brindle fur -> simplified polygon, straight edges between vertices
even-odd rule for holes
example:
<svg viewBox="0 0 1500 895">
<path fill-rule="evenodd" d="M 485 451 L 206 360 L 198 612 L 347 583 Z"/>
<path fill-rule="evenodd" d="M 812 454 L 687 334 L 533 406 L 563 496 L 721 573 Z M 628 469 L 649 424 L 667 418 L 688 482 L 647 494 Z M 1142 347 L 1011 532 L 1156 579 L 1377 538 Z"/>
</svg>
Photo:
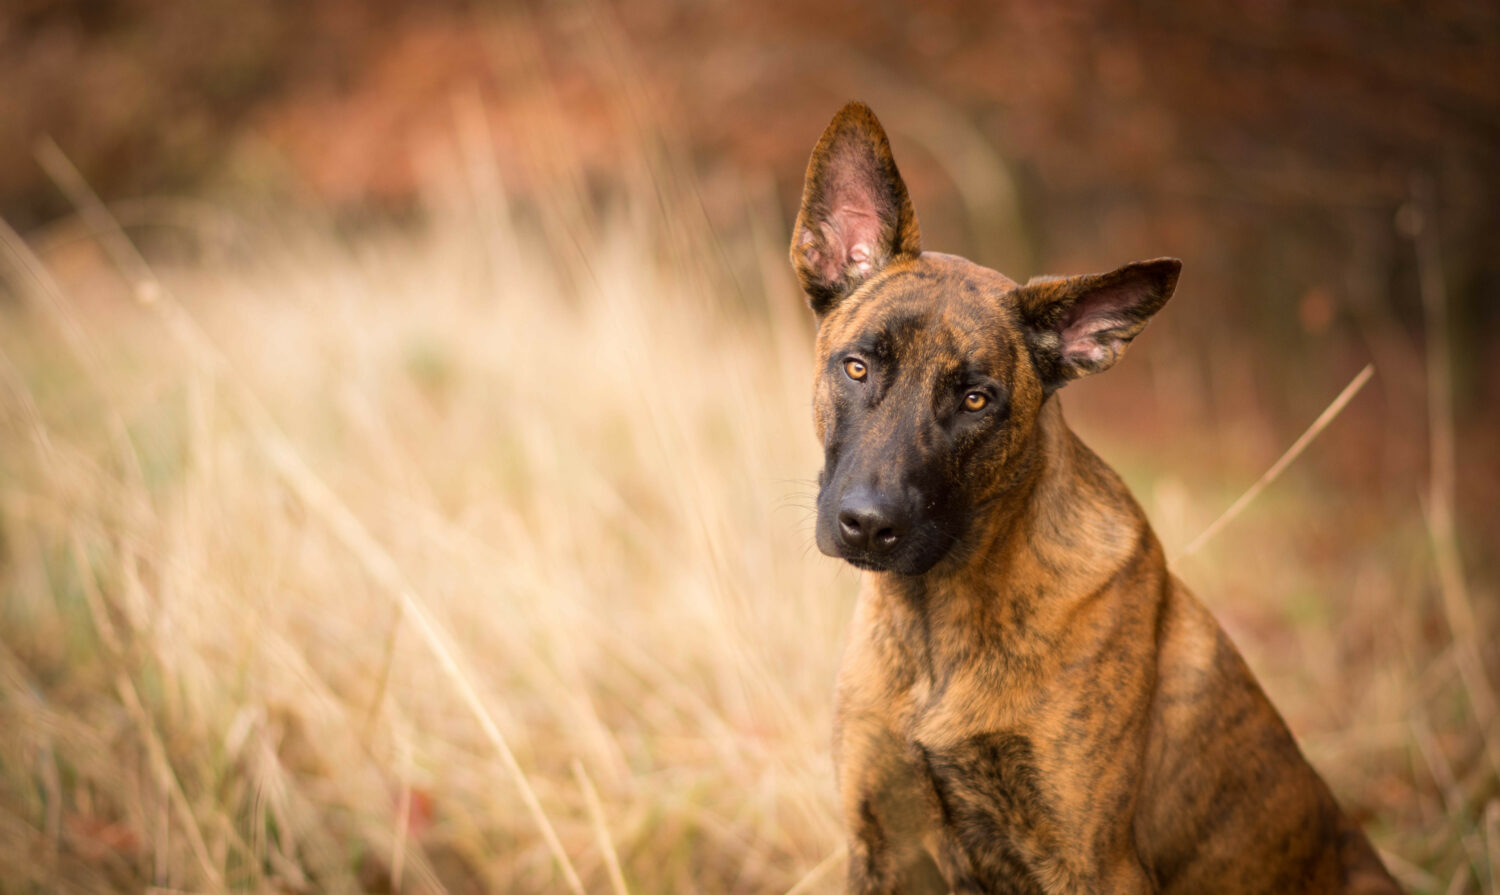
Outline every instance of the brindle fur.
<svg viewBox="0 0 1500 895">
<path fill-rule="evenodd" d="M 881 126 L 867 107 L 853 102 L 837 115 L 813 152 L 792 245 L 792 261 L 819 321 L 814 421 L 826 453 L 818 504 L 819 547 L 868 569 L 839 677 L 835 741 L 838 781 L 849 837 L 849 892 L 1070 893 L 1261 893 L 1398 891 L 1364 835 L 1339 808 L 1217 622 L 1167 569 L 1160 543 L 1119 477 L 1069 431 L 1055 391 L 1072 378 L 1107 368 L 1171 295 L 1180 265 L 1173 259 L 1140 262 L 1103 275 L 1035 280 L 1023 286 L 959 257 L 921 251 L 916 218 Z M 841 516 L 853 503 L 890 534 L 888 550 Z M 983 412 L 967 415 L 959 402 L 976 387 L 990 399 Z M 861 381 L 844 369 L 851 356 L 869 368 Z"/>
</svg>

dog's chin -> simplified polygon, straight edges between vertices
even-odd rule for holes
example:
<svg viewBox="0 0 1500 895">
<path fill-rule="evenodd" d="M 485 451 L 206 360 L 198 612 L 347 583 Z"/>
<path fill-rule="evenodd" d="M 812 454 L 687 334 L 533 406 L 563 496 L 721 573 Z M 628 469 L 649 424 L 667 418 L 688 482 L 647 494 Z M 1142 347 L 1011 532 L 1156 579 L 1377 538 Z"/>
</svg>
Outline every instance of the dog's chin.
<svg viewBox="0 0 1500 895">
<path fill-rule="evenodd" d="M 934 567 L 947 555 L 947 551 L 927 551 L 903 556 L 897 556 L 891 561 L 873 569 L 879 571 L 886 571 L 905 576 L 914 577 L 926 574 Z"/>
</svg>

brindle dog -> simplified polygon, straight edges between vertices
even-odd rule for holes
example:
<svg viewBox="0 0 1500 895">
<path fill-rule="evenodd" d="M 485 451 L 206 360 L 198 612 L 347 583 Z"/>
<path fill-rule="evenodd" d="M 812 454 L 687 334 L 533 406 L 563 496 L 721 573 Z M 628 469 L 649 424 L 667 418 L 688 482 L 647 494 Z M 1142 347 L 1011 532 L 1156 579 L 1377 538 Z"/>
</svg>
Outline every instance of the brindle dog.
<svg viewBox="0 0 1500 895">
<path fill-rule="evenodd" d="M 1181 262 L 1166 258 L 1134 263 L 1105 274 L 1035 279 L 1023 285 L 959 257 L 921 251 L 916 215 L 880 124 L 865 105 L 853 102 L 837 114 L 812 153 L 790 252 L 818 322 L 815 421 L 827 455 L 818 498 L 817 542 L 822 551 L 868 570 L 838 682 L 836 745 L 839 787 L 849 834 L 849 892 L 1072 893 L 1274 893 L 1399 891 L 1364 835 L 1341 810 L 1211 614 L 1168 572 L 1160 544 L 1120 478 L 1069 431 L 1055 393 L 1066 382 L 1111 366 L 1173 293 Z"/>
</svg>

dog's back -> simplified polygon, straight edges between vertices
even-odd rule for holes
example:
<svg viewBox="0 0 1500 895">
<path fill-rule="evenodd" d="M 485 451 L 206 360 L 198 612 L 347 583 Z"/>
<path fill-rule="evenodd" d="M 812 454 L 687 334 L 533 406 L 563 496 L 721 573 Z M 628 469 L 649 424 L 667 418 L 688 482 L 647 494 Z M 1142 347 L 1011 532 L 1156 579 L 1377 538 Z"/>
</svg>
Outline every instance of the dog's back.
<svg viewBox="0 0 1500 895">
<path fill-rule="evenodd" d="M 1157 684 L 1152 707 L 1152 731 L 1145 757 L 1141 786 L 1152 797 L 1142 802 L 1136 818 L 1136 846 L 1163 892 L 1390 892 L 1395 888 L 1365 836 L 1338 807 L 1331 793 L 1300 752 L 1290 732 L 1219 625 L 1193 595 L 1175 578 L 1164 596 L 1156 654 Z"/>
</svg>

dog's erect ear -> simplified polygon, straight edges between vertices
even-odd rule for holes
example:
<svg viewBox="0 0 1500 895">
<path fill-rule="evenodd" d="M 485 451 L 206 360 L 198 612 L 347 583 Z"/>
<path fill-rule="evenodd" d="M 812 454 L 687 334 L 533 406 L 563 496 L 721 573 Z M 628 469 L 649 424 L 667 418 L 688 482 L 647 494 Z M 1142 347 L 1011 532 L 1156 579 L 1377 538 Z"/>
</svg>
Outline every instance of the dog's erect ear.
<svg viewBox="0 0 1500 895">
<path fill-rule="evenodd" d="M 819 319 L 870 276 L 896 258 L 920 254 L 920 238 L 917 219 L 882 126 L 867 105 L 852 101 L 837 113 L 812 152 L 806 175 L 801 207 L 793 231 L 790 257 L 810 304 Z"/>
<path fill-rule="evenodd" d="M 1171 298 L 1182 264 L 1171 257 L 1131 263 L 1108 273 L 1065 277 L 1037 277 L 1015 290 L 1015 301 L 1028 335 L 1037 368 L 1048 391 L 1054 390 L 1071 380 L 1102 371 L 1113 365 L 1150 319 Z"/>
</svg>

